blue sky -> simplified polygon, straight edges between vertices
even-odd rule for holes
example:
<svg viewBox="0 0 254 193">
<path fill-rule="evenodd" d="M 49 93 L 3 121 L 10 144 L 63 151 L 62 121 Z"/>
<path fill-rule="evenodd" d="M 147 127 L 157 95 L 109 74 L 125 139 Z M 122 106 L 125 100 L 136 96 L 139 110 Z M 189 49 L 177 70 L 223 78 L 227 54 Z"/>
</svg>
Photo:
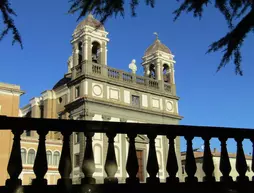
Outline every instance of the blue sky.
<svg viewBox="0 0 254 193">
<path fill-rule="evenodd" d="M 132 59 L 136 59 L 141 73 L 141 59 L 145 50 L 155 39 L 153 32 L 158 32 L 160 40 L 169 47 L 175 56 L 176 63 L 175 68 L 175 76 L 178 96 L 180 96 L 179 107 L 180 114 L 185 117 L 180 124 L 216 126 L 223 126 L 253 128 L 254 100 L 253 84 L 254 80 L 252 63 L 254 36 L 248 36 L 242 48 L 244 77 L 235 76 L 233 63 L 229 63 L 227 67 L 216 73 L 216 68 L 220 61 L 222 53 L 205 54 L 210 44 L 225 34 L 228 30 L 223 16 L 214 9 L 207 9 L 202 20 L 194 19 L 191 14 L 184 14 L 174 23 L 172 11 L 180 5 L 176 1 L 158 0 L 154 9 L 141 5 L 137 10 L 138 14 L 136 18 L 132 18 L 128 8 L 124 19 L 120 17 L 109 19 L 105 25 L 109 35 L 110 41 L 108 45 L 108 65 L 114 67 L 128 70 L 128 65 Z M 25 49 L 21 50 L 18 44 L 12 46 L 10 33 L 0 44 L 0 81 L 21 85 L 26 94 L 21 97 L 21 106 L 27 104 L 32 97 L 39 96 L 41 92 L 52 87 L 63 75 L 67 69 L 67 60 L 71 53 L 71 46 L 70 42 L 72 33 L 78 23 L 76 21 L 78 15 L 68 15 L 69 1 L 52 0 L 38 1 L 27 0 L 25 1 L 13 1 L 13 7 L 17 13 L 16 24 L 21 33 Z M 199 146 L 203 143 L 197 140 L 195 146 Z M 219 146 L 215 142 L 213 146 Z"/>
</svg>

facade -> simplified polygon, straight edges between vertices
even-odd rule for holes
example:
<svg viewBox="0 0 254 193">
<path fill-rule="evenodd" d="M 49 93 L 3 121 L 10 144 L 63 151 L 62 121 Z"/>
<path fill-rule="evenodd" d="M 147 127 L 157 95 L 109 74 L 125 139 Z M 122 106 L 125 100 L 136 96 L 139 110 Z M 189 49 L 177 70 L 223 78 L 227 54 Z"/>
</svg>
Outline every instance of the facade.
<svg viewBox="0 0 254 193">
<path fill-rule="evenodd" d="M 107 45 L 109 41 L 107 37 L 108 33 L 102 25 L 92 15 L 88 15 L 76 28 L 73 34 L 73 38 L 71 42 L 73 46 L 72 54 L 68 60 L 68 70 L 62 79 L 58 81 L 52 89 L 44 91 L 40 97 L 32 98 L 31 103 L 22 109 L 22 116 L 66 119 L 83 120 L 125 122 L 170 124 L 178 124 L 182 117 L 178 113 L 178 99 L 176 92 L 174 73 L 174 57 L 169 49 L 157 38 L 145 52 L 142 63 L 144 71 L 144 76 L 138 76 L 135 72 L 137 70 L 134 59 L 129 66 L 132 71 L 131 73 L 109 67 L 107 64 Z M 85 138 L 83 133 L 73 133 L 71 139 L 71 148 L 73 168 L 72 177 L 74 183 L 79 183 L 83 174 L 80 167 L 83 159 L 85 147 Z M 106 157 L 108 140 L 106 136 L 98 133 L 93 138 L 93 148 L 96 167 L 94 175 L 98 183 L 101 183 L 106 175 L 104 171 L 104 165 Z M 117 135 L 115 138 L 115 151 L 118 167 L 116 175 L 121 181 L 127 177 L 127 173 L 125 168 L 128 150 L 128 140 L 126 135 Z M 143 183 L 146 179 L 147 175 L 145 171 L 148 152 L 148 138 L 143 135 L 139 135 L 136 139 L 137 154 L 139 162 L 139 171 L 138 176 Z M 168 148 L 168 141 L 165 137 L 157 136 L 156 141 L 156 148 L 159 167 L 159 176 L 161 181 L 165 181 L 167 174 L 165 166 Z M 49 133 L 48 136 L 52 143 L 62 136 L 58 133 Z M 177 156 L 180 164 L 180 141 L 177 137 L 176 144 Z M 29 139 L 38 137 L 34 133 L 34 136 L 29 136 Z M 179 176 L 181 179 L 181 172 Z"/>
<path fill-rule="evenodd" d="M 20 88 L 20 86 L 11 84 L 4 83 L 0 83 L 0 116 L 3 115 L 7 116 L 16 117 L 19 115 L 19 102 L 20 96 L 24 93 Z M 7 170 L 7 166 L 11 150 L 13 136 L 10 130 L 4 130 L 6 131 L 1 130 L 0 133 L 0 138 L 1 144 L 5 144 L 0 146 L 0 174 L 1 172 L 0 179 L 0 186 L 4 185 L 6 180 L 8 176 Z"/>
<path fill-rule="evenodd" d="M 203 156 L 204 152 L 196 150 L 194 150 L 194 155 L 196 162 L 197 169 L 195 177 L 196 176 L 198 179 L 199 182 L 203 181 L 203 179 L 205 176 L 205 174 L 202 168 L 203 164 Z M 222 174 L 220 171 L 220 166 L 221 152 L 218 152 L 215 148 L 213 152 L 211 152 L 212 154 L 214 166 L 214 171 L 213 175 L 214 175 L 216 181 L 220 181 L 220 176 L 221 178 Z M 229 175 L 232 177 L 232 178 L 234 182 L 239 175 L 236 169 L 236 153 L 228 153 L 230 163 L 231 167 L 231 171 Z M 250 155 L 245 155 L 245 157 L 247 165 L 247 169 L 246 176 L 250 179 L 248 180 L 252 180 L 252 177 L 254 174 L 251 168 L 252 164 L 252 156 Z M 187 177 L 187 174 L 184 167 L 185 163 L 186 154 L 184 151 L 181 156 L 182 158 L 182 172 L 183 178 Z"/>
</svg>

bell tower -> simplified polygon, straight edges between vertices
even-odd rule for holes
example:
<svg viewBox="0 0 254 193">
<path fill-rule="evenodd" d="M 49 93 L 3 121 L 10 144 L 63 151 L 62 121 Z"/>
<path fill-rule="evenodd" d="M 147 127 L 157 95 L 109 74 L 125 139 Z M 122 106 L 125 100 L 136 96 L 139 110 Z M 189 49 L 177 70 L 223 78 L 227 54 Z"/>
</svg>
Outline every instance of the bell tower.
<svg viewBox="0 0 254 193">
<path fill-rule="evenodd" d="M 84 73 L 86 69 L 86 65 L 88 64 L 95 63 L 99 65 L 107 65 L 107 44 L 109 40 L 107 37 L 108 33 L 109 32 L 106 32 L 104 27 L 99 21 L 94 18 L 92 14 L 90 14 L 80 23 L 79 23 L 75 30 L 73 34 L 73 38 L 71 42 L 73 46 L 72 59 L 72 63 L 73 67 L 71 71 L 72 71 L 72 79 L 75 79 L 77 73 Z"/>
<path fill-rule="evenodd" d="M 146 50 L 144 55 L 141 60 L 143 60 L 142 65 L 144 69 L 145 76 L 159 81 L 164 85 L 164 83 L 169 84 L 170 84 L 172 89 L 173 88 L 175 88 L 174 68 L 175 60 L 173 59 L 174 57 L 169 48 L 160 41 L 157 33 L 155 31 L 156 38 L 152 45 L 149 46 Z M 175 89 L 173 89 L 174 91 L 175 94 Z"/>
</svg>

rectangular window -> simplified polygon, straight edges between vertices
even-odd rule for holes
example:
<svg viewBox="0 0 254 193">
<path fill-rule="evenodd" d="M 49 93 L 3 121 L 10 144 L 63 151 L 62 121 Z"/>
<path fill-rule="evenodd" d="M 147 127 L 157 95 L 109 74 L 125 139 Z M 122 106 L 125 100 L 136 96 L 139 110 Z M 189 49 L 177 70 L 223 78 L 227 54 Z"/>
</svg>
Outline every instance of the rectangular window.
<svg viewBox="0 0 254 193">
<path fill-rule="evenodd" d="M 75 89 L 75 98 L 81 97 L 80 96 L 80 87 L 78 85 Z"/>
<path fill-rule="evenodd" d="M 79 167 L 80 163 L 80 155 L 79 154 L 75 154 L 74 157 L 74 167 Z"/>
<path fill-rule="evenodd" d="M 132 106 L 139 107 L 140 107 L 140 97 L 135 95 L 132 95 Z"/>
</svg>

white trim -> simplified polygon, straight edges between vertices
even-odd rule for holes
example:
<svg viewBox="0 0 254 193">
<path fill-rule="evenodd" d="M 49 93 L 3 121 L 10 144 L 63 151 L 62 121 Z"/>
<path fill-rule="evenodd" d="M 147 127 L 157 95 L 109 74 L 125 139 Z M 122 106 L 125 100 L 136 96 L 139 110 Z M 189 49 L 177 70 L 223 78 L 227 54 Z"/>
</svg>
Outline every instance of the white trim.
<svg viewBox="0 0 254 193">
<path fill-rule="evenodd" d="M 22 116 L 25 115 L 30 111 L 31 111 L 31 105 L 29 104 L 25 106 L 20 109 L 22 112 Z"/>
<path fill-rule="evenodd" d="M 30 102 L 31 107 L 38 106 L 40 103 L 40 98 L 36 97 L 35 97 L 31 99 L 30 98 L 29 104 Z"/>
<path fill-rule="evenodd" d="M 27 141 L 23 141 L 23 140 L 32 138 L 30 137 L 25 137 L 27 138 L 23 137 L 21 139 L 21 144 L 38 144 L 39 140 L 37 138 L 36 141 L 28 141 L 30 142 Z M 46 146 L 58 147 L 62 147 L 62 144 L 56 145 L 58 144 L 48 144 L 46 140 Z"/>
<path fill-rule="evenodd" d="M 4 90 L 0 90 L 0 94 L 8 95 L 19 96 L 20 96 L 24 93 L 22 93 L 18 91 L 15 91 L 11 90 L 13 91 Z"/>
<path fill-rule="evenodd" d="M 54 90 L 47 90 L 41 93 L 43 100 L 52 99 L 56 99 L 56 95 Z"/>
</svg>

